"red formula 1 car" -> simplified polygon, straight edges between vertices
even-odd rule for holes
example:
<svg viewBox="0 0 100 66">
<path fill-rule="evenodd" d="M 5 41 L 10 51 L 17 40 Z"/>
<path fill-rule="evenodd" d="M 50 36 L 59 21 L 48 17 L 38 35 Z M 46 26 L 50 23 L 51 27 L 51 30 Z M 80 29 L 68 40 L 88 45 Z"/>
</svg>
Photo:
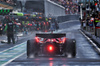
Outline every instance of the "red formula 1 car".
<svg viewBox="0 0 100 66">
<path fill-rule="evenodd" d="M 48 33 L 42 34 L 38 33 L 38 35 L 37 33 L 35 39 L 32 39 L 27 41 L 27 57 L 29 58 L 33 58 L 35 55 L 35 57 L 38 56 L 60 56 L 75 57 L 76 55 L 76 43 L 75 39 L 70 39 L 66 38 L 66 34 L 58 33 L 52 33 L 54 34 Z"/>
</svg>

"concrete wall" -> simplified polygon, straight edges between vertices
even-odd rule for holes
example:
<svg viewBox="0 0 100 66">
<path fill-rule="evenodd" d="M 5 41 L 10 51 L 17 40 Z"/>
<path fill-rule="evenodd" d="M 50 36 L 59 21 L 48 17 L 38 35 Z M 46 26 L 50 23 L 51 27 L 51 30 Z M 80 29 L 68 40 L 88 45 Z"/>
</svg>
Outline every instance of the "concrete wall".
<svg viewBox="0 0 100 66">
<path fill-rule="evenodd" d="M 17 1 L 21 1 L 24 6 L 34 10 L 35 9 L 36 11 L 36 9 L 41 11 L 42 9 L 42 11 L 45 15 L 46 17 L 51 16 L 64 16 L 65 14 L 65 8 L 63 6 L 59 5 L 58 4 L 53 2 L 54 1 L 46 0 L 19 0 Z M 25 5 L 25 3 L 26 3 L 26 4 Z"/>
<path fill-rule="evenodd" d="M 71 20 L 79 20 L 79 15 L 68 15 L 64 16 L 61 16 L 57 17 L 58 22 L 63 22 Z"/>
<path fill-rule="evenodd" d="M 64 16 L 65 14 L 65 8 L 60 5 L 57 4 L 51 1 L 47 0 L 44 1 L 45 5 L 45 15 L 46 17 L 53 16 Z"/>
<path fill-rule="evenodd" d="M 26 1 L 25 6 L 26 9 L 29 10 L 31 9 L 33 12 L 40 12 L 44 13 L 44 1 Z"/>
</svg>

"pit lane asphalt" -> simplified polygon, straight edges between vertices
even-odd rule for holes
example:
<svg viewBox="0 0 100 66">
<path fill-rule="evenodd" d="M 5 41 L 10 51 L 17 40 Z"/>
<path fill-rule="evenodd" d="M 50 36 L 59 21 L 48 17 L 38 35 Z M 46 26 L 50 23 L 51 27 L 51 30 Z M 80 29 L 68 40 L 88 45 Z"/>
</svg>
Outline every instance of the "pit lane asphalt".
<svg viewBox="0 0 100 66">
<path fill-rule="evenodd" d="M 59 33 L 63 32 L 61 33 L 65 32 L 66 33 L 68 38 L 75 38 L 76 40 L 76 47 L 77 53 L 76 58 L 68 59 L 70 58 L 62 57 L 38 57 L 31 59 L 27 59 L 26 53 L 14 60 L 6 66 L 89 66 L 93 65 L 94 66 L 98 66 L 100 65 L 100 61 L 99 59 L 100 57 L 93 48 L 92 46 L 87 40 L 79 31 L 78 29 L 80 29 L 80 22 L 77 20 L 73 20 L 75 21 L 71 21 L 62 23 L 59 24 L 60 28 L 57 32 L 56 30 L 57 34 L 59 31 Z M 33 36 L 29 37 L 31 38 L 35 37 Z M 21 48 L 20 50 L 22 50 Z"/>
<path fill-rule="evenodd" d="M 36 34 L 36 31 L 32 31 L 34 32 L 29 32 L 28 35 L 25 35 L 18 37 L 18 41 L 17 42 L 17 38 L 16 36 L 16 41 L 15 42 L 17 43 L 13 44 L 14 43 L 9 44 L 5 43 L 1 43 L 2 40 L 6 40 L 7 42 L 7 36 L 6 35 L 0 36 L 0 52 L 4 50 L 14 46 L 24 42 L 25 40 L 26 42 L 29 38 L 32 39 L 30 37 L 34 35 L 35 32 Z M 20 34 L 22 34 L 21 32 Z"/>
</svg>

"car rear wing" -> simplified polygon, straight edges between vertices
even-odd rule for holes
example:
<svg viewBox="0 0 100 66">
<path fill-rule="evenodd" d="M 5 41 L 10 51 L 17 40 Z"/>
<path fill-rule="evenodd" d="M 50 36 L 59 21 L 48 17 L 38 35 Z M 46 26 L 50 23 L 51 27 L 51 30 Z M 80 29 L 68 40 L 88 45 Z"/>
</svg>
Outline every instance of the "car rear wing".
<svg viewBox="0 0 100 66">
<path fill-rule="evenodd" d="M 66 37 L 66 34 L 59 33 L 55 33 L 51 34 L 52 33 L 48 34 L 41 34 L 38 33 L 37 32 L 36 37 L 47 38 L 57 38 Z"/>
</svg>

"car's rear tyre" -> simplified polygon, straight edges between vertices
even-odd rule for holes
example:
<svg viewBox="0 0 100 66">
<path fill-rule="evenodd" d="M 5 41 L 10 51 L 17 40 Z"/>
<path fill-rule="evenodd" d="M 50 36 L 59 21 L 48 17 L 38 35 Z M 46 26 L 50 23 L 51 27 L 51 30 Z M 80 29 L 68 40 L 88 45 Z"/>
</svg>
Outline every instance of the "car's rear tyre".
<svg viewBox="0 0 100 66">
<path fill-rule="evenodd" d="M 76 55 L 76 41 L 73 39 L 69 40 L 66 40 L 66 52 L 65 56 L 69 57 L 70 58 L 74 58 Z"/>
<path fill-rule="evenodd" d="M 37 55 L 36 52 L 37 54 L 37 49 L 36 42 L 33 38 L 32 40 L 28 40 L 27 43 L 27 58 L 32 58 Z"/>
</svg>

